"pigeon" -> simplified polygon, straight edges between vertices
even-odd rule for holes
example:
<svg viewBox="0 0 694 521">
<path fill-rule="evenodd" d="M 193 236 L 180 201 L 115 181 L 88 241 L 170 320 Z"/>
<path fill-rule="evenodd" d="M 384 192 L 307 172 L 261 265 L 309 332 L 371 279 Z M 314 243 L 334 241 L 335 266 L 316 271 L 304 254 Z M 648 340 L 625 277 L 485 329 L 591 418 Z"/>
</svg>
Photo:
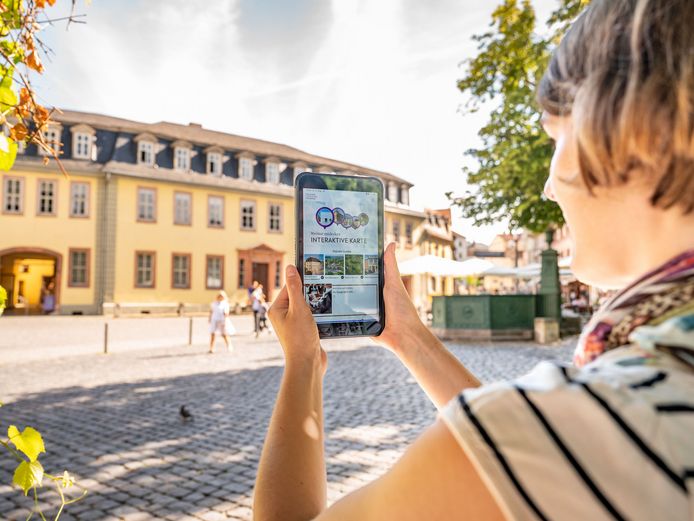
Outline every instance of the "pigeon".
<svg viewBox="0 0 694 521">
<path fill-rule="evenodd" d="M 190 412 L 186 407 L 187 406 L 183 405 L 180 408 L 179 413 L 181 418 L 184 423 L 189 421 L 193 421 L 193 416 Z"/>
</svg>

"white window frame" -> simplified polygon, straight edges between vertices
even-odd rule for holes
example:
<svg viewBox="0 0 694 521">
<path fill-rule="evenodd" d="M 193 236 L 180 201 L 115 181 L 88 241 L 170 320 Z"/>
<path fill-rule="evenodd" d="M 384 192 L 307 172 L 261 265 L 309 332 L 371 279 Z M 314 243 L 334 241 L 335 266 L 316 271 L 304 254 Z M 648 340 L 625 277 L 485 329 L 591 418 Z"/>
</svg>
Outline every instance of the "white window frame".
<svg viewBox="0 0 694 521">
<path fill-rule="evenodd" d="M 42 131 L 43 139 L 56 154 L 60 156 L 61 146 L 61 140 L 62 128 L 58 126 L 53 125 Z M 52 155 L 41 147 L 38 147 L 38 151 L 39 155 L 44 156 L 50 156 Z"/>
<path fill-rule="evenodd" d="M 155 288 L 156 266 L 156 254 L 153 252 L 136 251 L 135 270 L 136 270 L 135 277 L 135 288 Z M 144 262 L 145 258 L 149 258 L 149 266 Z M 139 261 L 141 256 L 143 260 L 142 266 L 141 267 Z M 145 279 L 145 274 L 149 275 L 147 279 Z"/>
<path fill-rule="evenodd" d="M 266 182 L 272 184 L 280 184 L 280 163 L 272 161 L 267 163 L 266 164 Z"/>
<path fill-rule="evenodd" d="M 206 257 L 206 289 L 223 289 L 224 257 L 219 255 L 210 255 Z M 218 269 L 217 277 L 214 277 L 211 268 L 211 263 L 216 261 L 216 266 Z"/>
<path fill-rule="evenodd" d="M 137 192 L 137 222 L 156 222 L 156 204 L 157 194 L 155 188 L 142 187 L 138 187 Z M 146 194 L 151 194 L 151 200 L 143 200 L 142 196 Z"/>
<path fill-rule="evenodd" d="M 175 146 L 174 149 L 174 169 L 178 171 L 185 172 L 190 172 L 191 168 L 191 150 L 189 147 L 181 146 Z"/>
<path fill-rule="evenodd" d="M 208 152 L 206 155 L 206 171 L 208 175 L 218 176 L 222 176 L 223 166 L 223 155 L 219 152 Z M 212 165 L 216 163 L 218 171 L 213 173 L 212 169 Z"/>
<path fill-rule="evenodd" d="M 41 179 L 37 179 L 37 192 L 36 215 L 41 216 L 57 216 L 57 206 L 58 200 L 57 196 L 58 184 L 56 180 Z M 50 206 L 50 212 L 42 208 L 44 201 Z M 50 193 L 44 193 L 44 186 L 51 186 Z"/>
<path fill-rule="evenodd" d="M 392 181 L 388 183 L 387 194 L 387 198 L 390 202 L 397 203 L 398 201 L 398 188 L 396 184 Z"/>
<path fill-rule="evenodd" d="M 393 241 L 399 244 L 400 243 L 401 235 L 401 223 L 399 219 L 393 219 L 392 226 Z"/>
<path fill-rule="evenodd" d="M 252 181 L 254 177 L 254 165 L 255 161 L 253 159 L 246 157 L 239 157 L 239 179 L 243 179 L 248 181 Z"/>
<path fill-rule="evenodd" d="M 272 233 L 282 233 L 283 229 L 283 205 L 280 203 L 269 202 L 268 205 L 268 231 Z M 277 214 L 273 216 L 273 211 L 275 209 L 277 210 Z"/>
<path fill-rule="evenodd" d="M 70 217 L 84 218 L 89 217 L 90 193 L 90 184 L 86 182 L 72 182 L 70 185 Z"/>
<path fill-rule="evenodd" d="M 224 228 L 225 224 L 224 214 L 225 212 L 225 201 L 223 196 L 215 195 L 208 195 L 207 220 L 207 226 L 213 228 Z M 220 203 L 218 207 L 219 213 L 219 224 L 216 220 L 214 223 L 212 221 L 213 201 Z"/>
<path fill-rule="evenodd" d="M 406 185 L 401 185 L 400 190 L 400 197 L 402 204 L 410 206 L 409 205 L 409 187 Z"/>
<path fill-rule="evenodd" d="M 240 229 L 243 231 L 256 231 L 256 226 L 257 215 L 256 208 L 256 201 L 252 200 L 240 200 Z"/>
<path fill-rule="evenodd" d="M 3 188 L 2 211 L 3 214 L 9 214 L 20 215 L 24 213 L 24 191 L 25 181 L 23 177 L 5 176 L 3 179 Z M 7 208 L 9 204 L 10 209 Z"/>
<path fill-rule="evenodd" d="M 191 261 L 192 257 L 190 254 L 172 253 L 172 289 L 191 289 Z M 177 266 L 177 260 L 179 261 Z"/>
<path fill-rule="evenodd" d="M 138 142 L 137 161 L 138 164 L 148 166 L 154 166 L 155 162 L 155 142 L 147 140 L 142 140 Z M 143 159 L 143 151 L 147 157 Z"/>
<path fill-rule="evenodd" d="M 192 225 L 192 194 L 189 192 L 184 192 L 174 191 L 174 224 L 179 225 L 188 226 Z M 185 201 L 185 205 L 178 203 Z"/>
<path fill-rule="evenodd" d="M 81 159 L 92 160 L 92 150 L 94 138 L 93 134 L 85 132 L 75 132 L 73 135 L 73 159 Z"/>
</svg>

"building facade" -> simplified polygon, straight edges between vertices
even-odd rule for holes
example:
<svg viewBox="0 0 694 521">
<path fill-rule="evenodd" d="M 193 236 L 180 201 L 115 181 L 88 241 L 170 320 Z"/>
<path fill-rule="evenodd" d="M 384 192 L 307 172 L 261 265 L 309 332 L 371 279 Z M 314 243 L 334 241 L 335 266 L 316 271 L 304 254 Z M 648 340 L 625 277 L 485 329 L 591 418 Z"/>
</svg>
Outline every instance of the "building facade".
<svg viewBox="0 0 694 521">
<path fill-rule="evenodd" d="M 68 176 L 62 175 L 53 161 L 47 162 L 32 144 L 21 151 L 11 172 L 2 173 L 2 209 L 0 215 L 0 282 L 8 291 L 10 312 L 34 312 L 51 303 L 58 314 L 99 314 L 206 309 L 217 291 L 226 290 L 233 305 L 246 306 L 251 281 L 258 280 L 271 300 L 283 283 L 283 268 L 294 260 L 294 177 L 303 170 L 376 176 L 385 184 L 386 238 L 400 243 L 399 258 L 418 254 L 426 237 L 425 214 L 410 207 L 408 194 L 412 184 L 391 174 L 307 153 L 289 146 L 208 130 L 196 124 L 182 125 L 164 122 L 149 124 L 95 114 L 64 110 L 44 135 L 60 153 Z"/>
</svg>

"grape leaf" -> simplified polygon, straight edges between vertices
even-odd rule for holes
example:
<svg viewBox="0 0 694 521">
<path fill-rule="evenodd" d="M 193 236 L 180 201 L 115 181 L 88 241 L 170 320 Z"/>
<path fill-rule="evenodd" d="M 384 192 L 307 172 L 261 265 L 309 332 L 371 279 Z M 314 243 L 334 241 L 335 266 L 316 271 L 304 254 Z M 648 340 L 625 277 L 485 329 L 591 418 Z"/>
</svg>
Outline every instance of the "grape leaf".
<svg viewBox="0 0 694 521">
<path fill-rule="evenodd" d="M 29 490 L 35 486 L 41 486 L 44 472 L 42 465 L 37 461 L 32 461 L 30 462 L 24 461 L 16 467 L 13 477 L 13 483 L 22 489 L 26 497 Z"/>
<path fill-rule="evenodd" d="M 45 453 L 45 447 L 40 433 L 31 427 L 27 427 L 20 433 L 16 426 L 12 425 L 8 429 L 8 437 L 10 442 L 15 445 L 16 448 L 27 456 L 31 462 L 35 462 L 37 460 L 39 453 Z"/>
</svg>

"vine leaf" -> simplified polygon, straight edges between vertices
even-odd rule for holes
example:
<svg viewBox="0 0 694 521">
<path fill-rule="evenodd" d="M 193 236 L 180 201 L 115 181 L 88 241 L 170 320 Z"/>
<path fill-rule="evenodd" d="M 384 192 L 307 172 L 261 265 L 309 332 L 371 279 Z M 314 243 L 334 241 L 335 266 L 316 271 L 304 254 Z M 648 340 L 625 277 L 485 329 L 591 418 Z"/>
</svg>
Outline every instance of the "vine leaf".
<svg viewBox="0 0 694 521">
<path fill-rule="evenodd" d="M 41 434 L 31 427 L 27 427 L 20 433 L 17 427 L 12 424 L 8 429 L 8 437 L 10 442 L 15 445 L 16 448 L 27 456 L 31 462 L 35 462 L 37 460 L 39 453 L 45 453 L 45 446 Z"/>
<path fill-rule="evenodd" d="M 0 171 L 9 171 L 12 167 L 16 158 L 18 146 L 17 143 L 12 141 L 2 134 L 0 134 Z"/>
<path fill-rule="evenodd" d="M 40 462 L 36 461 L 26 462 L 28 461 L 24 461 L 16 467 L 13 477 L 13 483 L 19 487 L 24 491 L 25 497 L 30 489 L 36 486 L 41 486 L 44 473 L 44 470 Z"/>
</svg>

